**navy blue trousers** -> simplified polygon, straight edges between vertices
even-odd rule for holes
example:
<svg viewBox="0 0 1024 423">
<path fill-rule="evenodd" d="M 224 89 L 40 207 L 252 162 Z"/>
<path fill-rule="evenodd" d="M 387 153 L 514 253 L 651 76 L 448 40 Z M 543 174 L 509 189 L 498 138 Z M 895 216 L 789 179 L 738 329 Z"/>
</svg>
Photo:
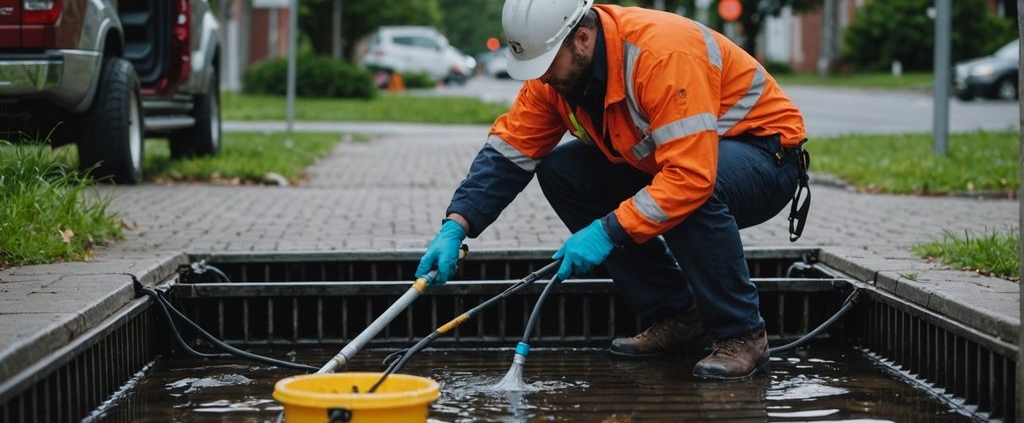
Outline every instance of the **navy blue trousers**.
<svg viewBox="0 0 1024 423">
<path fill-rule="evenodd" d="M 713 195 L 689 217 L 666 233 L 647 242 L 613 249 L 604 266 L 629 306 L 642 317 L 657 319 L 685 310 L 696 300 L 705 330 L 712 339 L 722 339 L 764 328 L 764 322 L 760 314 L 758 293 L 750 278 L 739 233 L 740 229 L 761 223 L 775 216 L 791 199 L 797 187 L 799 173 L 798 156 L 793 150 L 782 150 L 777 137 L 745 137 L 741 139 L 721 139 L 719 146 L 718 171 Z M 572 140 L 559 145 L 538 165 L 537 174 L 540 185 L 547 199 L 569 230 L 574 233 L 618 207 L 620 203 L 651 182 L 652 176 L 628 165 L 610 163 L 597 148 Z M 783 153 L 781 162 L 774 156 L 777 151 Z"/>
</svg>

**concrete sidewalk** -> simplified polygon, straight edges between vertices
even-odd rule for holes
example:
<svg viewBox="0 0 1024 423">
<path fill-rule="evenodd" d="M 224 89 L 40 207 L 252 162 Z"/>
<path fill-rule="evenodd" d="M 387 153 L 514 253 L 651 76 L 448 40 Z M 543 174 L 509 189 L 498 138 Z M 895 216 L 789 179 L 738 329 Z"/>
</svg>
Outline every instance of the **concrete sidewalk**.
<svg viewBox="0 0 1024 423">
<path fill-rule="evenodd" d="M 486 127 L 443 128 L 438 126 L 389 124 L 374 132 L 393 133 L 369 142 L 345 142 L 309 170 L 311 182 L 309 186 L 289 187 L 184 185 L 167 186 L 150 184 L 113 189 L 113 209 L 138 228 L 127 231 L 125 240 L 99 250 L 92 262 L 13 268 L 0 272 L 0 382 L 34 360 L 66 343 L 131 300 L 132 277 L 152 282 L 170 274 L 185 259 L 181 253 L 423 249 L 435 233 L 455 186 L 463 178 L 474 155 L 483 143 Z M 953 197 L 926 197 L 858 194 L 812 177 L 813 203 L 804 236 L 795 244 L 789 243 L 785 214 L 741 233 L 748 247 L 820 247 L 832 265 L 856 278 L 903 295 L 919 305 L 955 318 L 1015 345 L 1020 322 L 1018 284 L 943 267 L 921 260 L 907 250 L 912 244 L 942 236 L 943 229 L 956 232 L 1011 228 L 1019 223 L 1018 201 Z M 472 249 L 557 248 L 568 234 L 533 182 L 482 236 L 467 242 Z"/>
</svg>

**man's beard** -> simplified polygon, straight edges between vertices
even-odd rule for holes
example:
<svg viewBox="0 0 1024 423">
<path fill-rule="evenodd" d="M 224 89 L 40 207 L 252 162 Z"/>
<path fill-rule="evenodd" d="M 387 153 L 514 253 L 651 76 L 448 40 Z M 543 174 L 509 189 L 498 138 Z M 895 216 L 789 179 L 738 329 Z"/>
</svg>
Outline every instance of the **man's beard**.
<svg viewBox="0 0 1024 423">
<path fill-rule="evenodd" d="M 574 47 L 571 53 L 571 67 L 569 73 L 565 79 L 549 80 L 547 83 L 558 92 L 564 96 L 572 90 L 576 85 L 580 83 L 583 76 L 589 64 L 586 57 L 579 52 Z"/>
</svg>

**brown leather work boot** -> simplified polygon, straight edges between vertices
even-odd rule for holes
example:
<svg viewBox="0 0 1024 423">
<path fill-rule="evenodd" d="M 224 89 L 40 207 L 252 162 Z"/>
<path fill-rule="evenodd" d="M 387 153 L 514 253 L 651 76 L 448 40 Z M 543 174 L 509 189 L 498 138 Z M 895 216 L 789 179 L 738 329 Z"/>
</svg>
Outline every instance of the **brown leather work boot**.
<svg viewBox="0 0 1024 423">
<path fill-rule="evenodd" d="M 693 371 L 693 375 L 697 378 L 726 380 L 747 379 L 760 372 L 767 374 L 769 369 L 769 350 L 765 329 L 721 340 L 715 341 L 712 353 L 698 362 Z"/>
<path fill-rule="evenodd" d="M 644 331 L 632 337 L 614 339 L 609 349 L 613 355 L 629 357 L 650 357 L 662 355 L 686 349 L 697 349 L 703 345 L 704 333 L 697 308 L 695 304 L 684 312 L 669 317 L 655 323 Z"/>
</svg>

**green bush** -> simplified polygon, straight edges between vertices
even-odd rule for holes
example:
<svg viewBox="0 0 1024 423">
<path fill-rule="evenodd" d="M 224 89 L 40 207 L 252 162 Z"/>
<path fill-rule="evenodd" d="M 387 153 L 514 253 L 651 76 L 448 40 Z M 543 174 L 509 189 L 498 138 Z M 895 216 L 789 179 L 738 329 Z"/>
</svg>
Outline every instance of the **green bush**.
<svg viewBox="0 0 1024 423">
<path fill-rule="evenodd" d="M 789 74 L 793 73 L 793 70 L 789 63 L 782 61 L 769 60 L 765 62 L 763 66 L 768 73 L 772 75 L 776 75 Z"/>
<path fill-rule="evenodd" d="M 934 20 L 928 17 L 927 10 L 934 5 L 934 0 L 871 0 L 857 12 L 854 20 L 843 34 L 843 58 L 859 70 L 866 71 L 887 71 L 893 61 L 900 60 L 904 71 L 932 70 L 934 53 Z M 987 12 L 986 0 L 958 0 L 953 3 L 952 30 L 952 58 L 954 62 L 987 54 L 1016 37 L 1016 22 L 1012 19 L 1003 18 Z"/>
<path fill-rule="evenodd" d="M 432 88 L 436 86 L 437 80 L 432 76 L 430 74 L 418 72 L 407 72 L 401 74 L 406 87 L 407 88 Z"/>
<path fill-rule="evenodd" d="M 374 98 L 376 92 L 371 74 L 350 64 L 325 56 L 318 56 L 310 54 L 299 54 L 297 58 L 296 95 L 302 97 L 369 98 Z M 243 89 L 245 93 L 260 94 L 285 95 L 287 86 L 287 58 L 280 58 L 267 61 L 247 69 L 243 77 Z"/>
</svg>

